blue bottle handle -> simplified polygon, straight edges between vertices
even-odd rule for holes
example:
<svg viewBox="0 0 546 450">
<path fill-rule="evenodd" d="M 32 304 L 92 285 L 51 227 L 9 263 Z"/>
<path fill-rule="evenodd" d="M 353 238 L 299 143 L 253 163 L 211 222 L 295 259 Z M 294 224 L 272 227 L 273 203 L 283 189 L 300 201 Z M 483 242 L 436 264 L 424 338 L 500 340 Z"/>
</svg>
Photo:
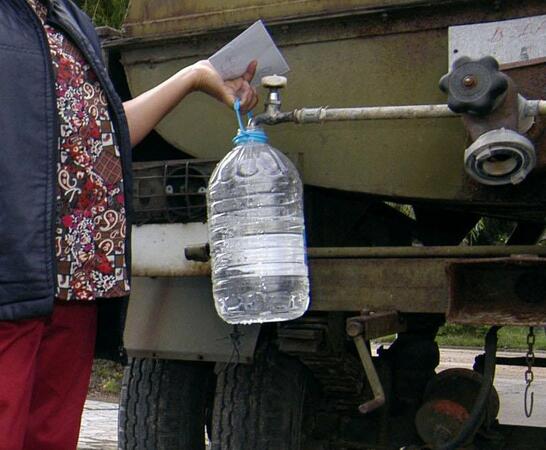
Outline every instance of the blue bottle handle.
<svg viewBox="0 0 546 450">
<path fill-rule="evenodd" d="M 235 111 L 239 127 L 237 135 L 233 138 L 233 142 L 237 145 L 243 144 L 250 141 L 264 143 L 268 143 L 268 138 L 264 131 L 260 128 L 251 128 L 249 129 L 245 128 L 240 111 L 240 99 L 236 98 L 233 105 L 234 111 Z M 253 117 L 250 111 L 247 115 L 249 119 Z"/>
<path fill-rule="evenodd" d="M 245 127 L 243 123 L 240 111 L 240 99 L 236 98 L 233 105 L 233 108 L 236 114 L 237 119 L 239 127 L 239 130 L 244 132 L 245 131 Z"/>
</svg>

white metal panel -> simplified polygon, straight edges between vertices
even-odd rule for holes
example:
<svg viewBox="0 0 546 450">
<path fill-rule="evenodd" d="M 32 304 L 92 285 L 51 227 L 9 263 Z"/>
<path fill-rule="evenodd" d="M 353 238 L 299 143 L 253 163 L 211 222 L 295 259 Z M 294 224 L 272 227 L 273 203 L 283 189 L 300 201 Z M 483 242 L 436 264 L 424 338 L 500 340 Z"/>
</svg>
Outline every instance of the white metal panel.
<svg viewBox="0 0 546 450">
<path fill-rule="evenodd" d="M 449 66 L 451 66 L 454 60 L 461 56 L 468 56 L 472 58 L 478 58 L 490 55 L 496 58 L 501 65 L 533 63 L 546 59 L 546 15 L 536 16 L 510 20 L 470 25 L 455 26 L 449 28 Z"/>
<path fill-rule="evenodd" d="M 212 296 L 210 279 L 206 277 L 160 277 L 156 278 L 134 277 L 124 336 L 124 343 L 129 356 L 136 357 L 206 361 L 215 361 L 248 363 L 252 361 L 261 325 L 239 325 L 234 335 L 235 328 L 222 320 L 216 313 Z"/>
</svg>

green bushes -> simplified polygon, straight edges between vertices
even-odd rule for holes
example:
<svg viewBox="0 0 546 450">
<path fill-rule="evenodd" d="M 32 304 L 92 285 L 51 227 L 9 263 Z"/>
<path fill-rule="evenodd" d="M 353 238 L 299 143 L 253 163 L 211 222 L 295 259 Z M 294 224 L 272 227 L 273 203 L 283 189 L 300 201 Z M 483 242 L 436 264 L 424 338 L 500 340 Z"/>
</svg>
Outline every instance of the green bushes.
<svg viewBox="0 0 546 450">
<path fill-rule="evenodd" d="M 76 4 L 82 8 L 93 20 L 96 26 L 101 26 L 105 25 L 120 29 L 124 19 L 129 0 L 75 0 Z"/>
</svg>

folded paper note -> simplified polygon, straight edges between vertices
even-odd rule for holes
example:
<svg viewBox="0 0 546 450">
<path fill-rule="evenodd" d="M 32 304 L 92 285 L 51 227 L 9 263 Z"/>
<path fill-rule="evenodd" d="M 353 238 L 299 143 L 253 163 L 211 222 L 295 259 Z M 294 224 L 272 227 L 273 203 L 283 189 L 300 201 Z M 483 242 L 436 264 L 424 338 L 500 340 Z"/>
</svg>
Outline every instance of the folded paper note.
<svg viewBox="0 0 546 450">
<path fill-rule="evenodd" d="M 242 75 L 245 71 L 249 63 L 255 59 L 258 63 L 256 73 L 252 81 L 252 85 L 258 85 L 262 77 L 275 74 L 281 75 L 289 71 L 289 67 L 284 58 L 272 39 L 261 20 L 259 20 L 209 58 L 210 62 L 220 74 L 224 80 L 236 78 Z"/>
</svg>

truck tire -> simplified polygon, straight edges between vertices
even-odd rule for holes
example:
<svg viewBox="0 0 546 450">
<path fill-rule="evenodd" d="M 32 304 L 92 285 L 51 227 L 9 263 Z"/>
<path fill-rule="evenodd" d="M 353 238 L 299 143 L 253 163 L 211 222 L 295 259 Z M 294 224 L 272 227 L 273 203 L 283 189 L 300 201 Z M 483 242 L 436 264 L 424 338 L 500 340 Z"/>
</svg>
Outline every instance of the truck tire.
<svg viewBox="0 0 546 450">
<path fill-rule="evenodd" d="M 118 436 L 119 440 L 119 449 L 126 450 L 205 450 L 205 429 L 208 392 L 213 374 L 212 366 L 182 361 L 131 358 L 125 370 L 122 386 L 120 403 Z"/>
<path fill-rule="evenodd" d="M 307 374 L 304 366 L 296 360 L 271 350 L 258 355 L 253 365 L 234 364 L 228 366 L 218 374 L 213 414 L 213 425 L 212 450 L 300 450 L 303 439 L 302 429 L 307 383 Z"/>
</svg>

